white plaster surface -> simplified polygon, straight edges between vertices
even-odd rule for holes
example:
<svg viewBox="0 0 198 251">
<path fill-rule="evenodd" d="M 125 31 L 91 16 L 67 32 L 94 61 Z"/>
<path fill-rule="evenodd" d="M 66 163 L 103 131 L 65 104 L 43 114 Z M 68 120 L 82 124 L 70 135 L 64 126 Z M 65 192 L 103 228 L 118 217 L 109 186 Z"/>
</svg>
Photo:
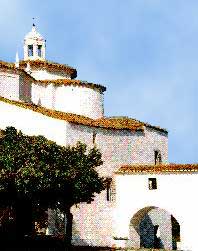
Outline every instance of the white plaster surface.
<svg viewBox="0 0 198 251">
<path fill-rule="evenodd" d="M 35 78 L 37 80 L 48 80 L 65 79 L 71 79 L 70 75 L 67 74 L 64 70 L 60 71 L 54 71 L 56 70 L 52 71 L 52 70 L 50 71 L 46 69 L 44 70 L 45 69 L 40 69 L 34 70 L 36 69 L 31 69 L 31 76 Z"/>
<path fill-rule="evenodd" d="M 103 95 L 97 90 L 89 88 L 84 87 L 72 86 L 63 86 L 65 85 L 55 86 L 53 83 L 49 85 L 33 84 L 32 87 L 32 99 L 33 103 L 41 105 L 44 107 L 53 109 L 59 111 L 83 115 L 87 117 L 94 118 L 94 119 L 103 117 Z"/>
<path fill-rule="evenodd" d="M 157 174 L 115 175 L 114 172 L 123 165 L 136 164 L 154 164 L 154 150 L 160 151 L 163 163 L 168 163 L 168 139 L 167 134 L 160 132 L 156 129 L 145 127 L 144 132 L 133 132 L 129 130 L 121 130 L 97 128 L 74 124 L 61 120 L 52 118 L 30 110 L 0 101 L 0 129 L 4 129 L 8 126 L 13 126 L 27 135 L 41 135 L 63 146 L 75 144 L 79 141 L 86 143 L 89 149 L 95 145 L 101 151 L 104 164 L 96 169 L 102 177 L 112 177 L 112 195 L 111 200 L 107 201 L 106 190 L 97 195 L 91 204 L 82 203 L 78 206 L 71 209 L 74 215 L 73 234 L 73 244 L 78 245 L 107 246 L 120 245 L 140 245 L 137 233 L 130 228 L 131 220 L 137 212 L 148 207 L 153 209 L 148 214 L 153 224 L 167 223 L 159 228 L 163 233 L 165 225 L 169 233 L 163 238 L 166 248 L 170 248 L 170 215 L 173 215 L 180 225 L 181 231 L 181 249 L 186 250 L 197 251 L 197 218 L 198 204 L 196 200 L 196 193 L 198 189 L 198 173 L 188 174 Z M 99 90 L 77 86 L 56 86 L 52 83 L 45 86 L 39 85 L 24 73 L 20 73 L 15 70 L 8 70 L 0 69 L 0 95 L 11 100 L 18 100 L 34 103 L 50 109 L 82 115 L 95 119 L 103 117 L 103 95 Z M 41 61 L 45 59 L 45 41 L 34 29 L 25 37 L 24 51 L 24 59 L 38 60 L 37 45 L 43 44 Z M 69 75 L 63 71 L 58 72 L 45 69 L 31 69 L 33 77 L 38 80 L 69 79 Z M 157 190 L 148 190 L 148 178 L 157 178 Z M 28 44 L 33 44 L 34 54 L 32 58 L 28 57 Z M 122 240 L 116 240 L 112 237 L 124 238 Z M 97 134 L 93 143 L 93 133 Z M 135 240 L 131 241 L 133 235 Z"/>
<path fill-rule="evenodd" d="M 0 128 L 4 129 L 8 126 L 13 126 L 24 133 L 30 135 L 42 135 L 56 142 L 61 145 L 75 144 L 77 141 L 81 141 L 85 143 L 90 147 L 94 147 L 93 140 L 93 132 L 96 131 L 96 137 L 95 144 L 102 153 L 104 162 L 103 166 L 97 168 L 101 176 L 111 177 L 115 180 L 114 171 L 118 169 L 121 164 L 126 164 L 138 162 L 143 163 L 147 162 L 152 163 L 154 162 L 154 149 L 158 148 L 162 154 L 162 160 L 167 161 L 167 137 L 152 129 L 146 129 L 144 134 L 131 132 L 127 130 L 115 130 L 96 128 L 68 123 L 65 121 L 56 119 L 13 105 L 0 101 L 0 111 L 1 117 L 0 124 Z M 114 208 L 117 202 L 113 201 L 107 201 L 105 190 L 99 195 L 97 195 L 94 201 L 90 204 L 83 203 L 77 208 L 73 207 L 74 217 L 74 229 L 73 244 L 85 244 L 105 246 L 113 246 L 113 214 Z M 148 147 L 150 147 L 151 151 L 147 151 Z M 119 189 L 119 185 L 115 190 Z M 132 202 L 133 200 L 133 196 L 131 196 Z"/>
<path fill-rule="evenodd" d="M 12 70 L 6 70 L 2 68 L 1 70 L 0 68 L 0 95 L 6 98 L 13 100 L 18 100 L 19 98 L 19 74 L 14 73 Z"/>
<path fill-rule="evenodd" d="M 116 175 L 116 188 L 117 192 L 116 197 L 116 204 L 114 214 L 114 219 L 115 223 L 114 228 L 114 234 L 117 236 L 125 236 L 129 237 L 129 227 L 132 217 L 141 209 L 148 207 L 155 207 L 166 210 L 169 213 L 177 220 L 180 225 L 181 233 L 181 249 L 186 250 L 190 250 L 197 251 L 197 222 L 196 213 L 198 209 L 198 203 L 193 195 L 198 189 L 197 174 L 183 174 L 157 174 L 123 175 Z M 157 184 L 158 186 L 157 190 L 148 190 L 148 177 L 157 178 Z"/>
</svg>

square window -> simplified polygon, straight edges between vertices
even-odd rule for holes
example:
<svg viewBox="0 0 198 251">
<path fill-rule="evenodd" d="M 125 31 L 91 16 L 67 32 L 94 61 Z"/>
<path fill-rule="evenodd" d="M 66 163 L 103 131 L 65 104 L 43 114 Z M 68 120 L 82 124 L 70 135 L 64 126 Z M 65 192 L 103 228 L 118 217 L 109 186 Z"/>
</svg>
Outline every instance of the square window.
<svg viewBox="0 0 198 251">
<path fill-rule="evenodd" d="M 29 58 L 31 56 L 33 56 L 33 45 L 28 45 L 28 54 Z"/>
<path fill-rule="evenodd" d="M 41 57 L 42 55 L 42 45 L 38 45 L 38 56 Z"/>
<path fill-rule="evenodd" d="M 156 178 L 149 178 L 148 180 L 149 190 L 152 190 L 157 189 L 157 182 Z"/>
<path fill-rule="evenodd" d="M 96 140 L 96 135 L 97 135 L 95 131 L 93 131 L 93 144 L 95 144 Z"/>
<path fill-rule="evenodd" d="M 111 201 L 112 197 L 112 178 L 107 178 L 106 183 L 106 197 L 107 201 Z"/>
</svg>

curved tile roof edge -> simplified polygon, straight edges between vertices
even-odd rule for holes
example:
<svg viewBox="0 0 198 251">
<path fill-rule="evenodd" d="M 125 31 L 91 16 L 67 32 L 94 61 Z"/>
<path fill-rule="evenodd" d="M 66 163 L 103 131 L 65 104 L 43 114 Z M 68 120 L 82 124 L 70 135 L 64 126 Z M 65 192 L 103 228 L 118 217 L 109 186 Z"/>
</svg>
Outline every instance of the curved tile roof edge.
<svg viewBox="0 0 198 251">
<path fill-rule="evenodd" d="M 15 67 L 15 63 L 11 63 L 5 62 L 0 60 L 0 68 L 4 68 L 2 67 L 9 69 L 14 70 L 17 72 L 22 72 L 32 79 L 34 82 L 35 80 L 35 84 L 39 83 L 42 84 L 48 84 L 53 83 L 57 85 L 68 85 L 81 86 L 90 88 L 94 89 L 94 88 L 98 89 L 102 92 L 106 91 L 106 87 L 102 85 L 93 83 L 90 83 L 86 81 L 77 80 L 73 79 L 67 79 L 45 80 L 37 80 L 25 71 L 24 69 Z M 26 62 L 28 61 L 23 61 Z"/>
<path fill-rule="evenodd" d="M 111 129 L 124 130 L 124 129 L 134 131 L 143 131 L 144 129 L 144 124 L 131 120 L 131 124 L 120 123 L 120 121 L 108 121 L 110 120 L 104 118 L 96 119 L 91 119 L 91 118 L 80 115 L 58 111 L 53 110 L 32 104 L 19 101 L 15 101 L 2 97 L 0 97 L 0 101 L 14 105 L 37 112 L 46 116 L 66 121 L 72 123 L 77 124 L 94 127 L 107 129 Z"/>
<path fill-rule="evenodd" d="M 102 92 L 106 91 L 106 87 L 102 85 L 88 82 L 86 81 L 77 80 L 73 79 L 60 79 L 52 80 L 48 79 L 50 80 L 39 80 L 36 82 L 44 85 L 45 85 L 53 83 L 54 84 L 58 86 L 59 85 L 63 85 L 70 86 L 68 85 L 79 86 L 86 87 L 94 89 L 98 89 Z"/>
<path fill-rule="evenodd" d="M 37 60 L 21 60 L 19 63 L 19 67 L 21 68 L 26 67 L 27 62 L 28 63 L 33 66 L 36 66 L 41 67 L 39 66 L 45 67 L 61 69 L 65 71 L 70 74 L 72 79 L 76 78 L 77 76 L 77 70 L 74 68 L 66 64 L 62 64 L 55 62 L 47 60 L 41 60 L 35 59 Z"/>
<path fill-rule="evenodd" d="M 168 130 L 166 128 L 162 128 L 159 126 L 155 126 L 150 124 L 146 122 L 143 122 L 139 120 L 125 116 L 110 116 L 112 117 L 107 117 L 105 118 L 112 119 L 120 119 L 131 120 L 141 123 L 145 124 L 143 125 L 149 128 L 152 128 L 165 133 L 168 134 Z"/>
<path fill-rule="evenodd" d="M 38 81 L 36 79 L 29 74 L 23 69 L 17 68 L 15 65 L 15 63 L 10 63 L 0 60 L 0 69 L 3 68 L 13 70 L 20 73 L 22 72 L 23 73 L 34 81 Z"/>
<path fill-rule="evenodd" d="M 168 163 L 164 164 L 156 164 L 158 165 L 150 164 L 141 164 L 125 165 L 121 166 L 115 173 L 116 174 L 126 175 L 137 174 L 151 174 L 172 173 L 198 173 L 198 163 L 190 164 L 175 164 L 171 163 L 167 164 Z"/>
</svg>

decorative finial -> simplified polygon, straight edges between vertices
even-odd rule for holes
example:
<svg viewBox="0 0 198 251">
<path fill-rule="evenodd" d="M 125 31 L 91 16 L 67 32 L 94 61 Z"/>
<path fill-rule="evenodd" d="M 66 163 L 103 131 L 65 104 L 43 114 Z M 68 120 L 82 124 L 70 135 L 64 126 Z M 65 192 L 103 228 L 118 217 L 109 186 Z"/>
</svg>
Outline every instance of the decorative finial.
<svg viewBox="0 0 198 251">
<path fill-rule="evenodd" d="M 33 27 L 35 27 L 35 23 L 34 22 L 35 18 L 33 16 L 32 20 L 33 18 Z"/>
<path fill-rule="evenodd" d="M 15 63 L 15 67 L 18 68 L 19 68 L 19 59 L 18 50 L 16 53 Z"/>
</svg>

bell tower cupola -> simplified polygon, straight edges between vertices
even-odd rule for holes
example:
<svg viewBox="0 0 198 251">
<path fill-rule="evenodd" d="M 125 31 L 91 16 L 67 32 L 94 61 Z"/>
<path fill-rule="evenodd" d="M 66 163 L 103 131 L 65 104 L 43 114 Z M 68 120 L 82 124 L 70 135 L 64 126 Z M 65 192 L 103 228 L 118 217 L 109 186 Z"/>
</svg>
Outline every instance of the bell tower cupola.
<svg viewBox="0 0 198 251">
<path fill-rule="evenodd" d="M 45 60 L 46 41 L 38 32 L 34 23 L 33 22 L 32 30 L 25 36 L 24 41 L 24 60 Z"/>
</svg>

